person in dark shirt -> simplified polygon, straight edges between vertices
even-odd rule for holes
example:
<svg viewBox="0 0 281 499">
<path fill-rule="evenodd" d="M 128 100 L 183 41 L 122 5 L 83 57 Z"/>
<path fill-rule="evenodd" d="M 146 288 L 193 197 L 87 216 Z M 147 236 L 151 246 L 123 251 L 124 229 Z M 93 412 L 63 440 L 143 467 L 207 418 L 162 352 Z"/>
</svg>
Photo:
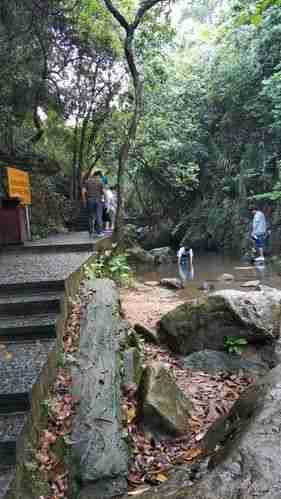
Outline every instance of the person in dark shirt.
<svg viewBox="0 0 281 499">
<path fill-rule="evenodd" d="M 94 233 L 95 223 L 97 228 L 97 234 L 98 236 L 102 235 L 103 220 L 102 219 L 103 211 L 103 207 L 104 185 L 101 178 L 99 172 L 96 172 L 88 178 L 84 183 L 82 193 L 84 201 L 88 200 L 87 201 L 88 206 L 89 224 L 89 231 L 90 235 Z"/>
</svg>

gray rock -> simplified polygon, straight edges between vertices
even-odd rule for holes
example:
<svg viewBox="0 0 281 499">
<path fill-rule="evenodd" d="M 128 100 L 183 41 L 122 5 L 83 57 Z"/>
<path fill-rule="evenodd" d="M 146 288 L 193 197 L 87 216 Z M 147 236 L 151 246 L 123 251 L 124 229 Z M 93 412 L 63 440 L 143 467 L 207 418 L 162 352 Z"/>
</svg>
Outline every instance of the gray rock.
<svg viewBox="0 0 281 499">
<path fill-rule="evenodd" d="M 120 497 L 127 488 L 127 484 L 125 478 L 120 478 L 120 477 L 110 482 L 107 479 L 98 481 L 93 484 L 87 486 L 83 488 L 79 495 L 77 499 L 105 499 L 116 498 L 116 496 Z"/>
<path fill-rule="evenodd" d="M 241 358 L 241 356 L 232 354 L 228 354 L 224 352 L 219 352 L 212 350 L 206 350 L 194 353 L 186 357 L 183 361 L 183 368 L 190 369 L 196 371 L 202 371 L 211 374 L 216 374 L 220 372 L 227 372 L 240 375 L 249 374 L 257 377 L 265 375 L 268 371 L 268 367 L 267 364 L 260 362 L 256 362 Z"/>
<path fill-rule="evenodd" d="M 124 385 L 132 385 L 134 384 L 138 386 L 140 382 L 142 374 L 142 368 L 141 357 L 140 352 L 137 347 L 131 347 L 123 352 L 124 376 Z"/>
<path fill-rule="evenodd" d="M 162 280 L 161 278 L 160 284 L 161 286 L 166 287 L 170 289 L 182 289 L 183 287 L 182 282 L 179 280 L 181 279 L 173 278 L 163 278 Z"/>
<path fill-rule="evenodd" d="M 241 287 L 252 288 L 258 288 L 260 284 L 260 281 L 258 280 L 254 280 L 252 281 L 248 281 L 240 284 Z"/>
<path fill-rule="evenodd" d="M 175 256 L 171 248 L 167 246 L 167 247 L 156 248 L 151 250 L 150 249 L 150 253 L 155 259 L 155 263 L 159 264 L 168 263 L 172 262 Z"/>
<path fill-rule="evenodd" d="M 162 317 L 159 323 L 159 334 L 160 340 L 169 345 L 172 350 L 185 355 L 193 352 L 207 349 L 216 350 L 224 350 L 224 336 L 230 336 L 241 337 L 252 343 L 272 341 L 280 336 L 280 307 L 281 291 L 263 285 L 260 291 L 253 291 L 249 292 L 232 290 L 224 290 L 215 292 L 194 302 L 182 304 Z"/>
<path fill-rule="evenodd" d="M 156 362 L 146 367 L 144 372 L 139 391 L 140 403 L 140 418 L 145 426 L 161 434 L 166 434 L 174 436 L 188 434 L 190 430 L 189 420 L 192 407 L 191 403 L 184 394 L 177 386 L 174 380 L 165 367 L 164 363 Z"/>
<path fill-rule="evenodd" d="M 222 498 L 226 481 L 229 485 L 230 495 L 226 496 L 235 499 L 275 499 L 280 498 L 281 488 L 280 456 L 281 438 L 281 422 L 280 418 L 281 406 L 281 366 L 277 366 L 265 379 L 263 384 L 267 389 L 264 404 L 260 404 L 263 398 L 261 395 L 257 416 L 251 419 L 249 425 L 246 426 L 246 431 L 243 435 L 243 427 L 235 439 L 231 441 L 222 454 L 218 456 L 213 464 L 219 464 L 204 481 L 199 488 L 204 492 L 202 499 Z M 214 495 L 216 489 L 217 495 Z"/>
<path fill-rule="evenodd" d="M 146 326 L 145 326 L 141 324 L 135 324 L 134 328 L 136 332 L 144 338 L 148 343 L 159 344 L 159 339 L 156 332 Z"/>
<path fill-rule="evenodd" d="M 143 235 L 141 243 L 144 248 L 148 250 L 155 248 L 165 247 L 170 245 L 172 238 L 171 236 L 172 224 L 169 220 L 165 219 L 165 221 L 161 222 L 157 225 L 155 225 L 146 228 L 145 232 Z"/>
<path fill-rule="evenodd" d="M 130 262 L 139 263 L 150 264 L 150 265 L 155 263 L 155 257 L 147 251 L 137 245 L 134 245 L 134 246 L 128 249 L 127 248 L 127 252 L 128 258 Z"/>
<path fill-rule="evenodd" d="M 143 283 L 145 284 L 143 285 L 150 287 L 155 287 L 159 286 L 159 281 L 147 281 Z"/>
<path fill-rule="evenodd" d="M 128 467 L 128 449 L 122 437 L 122 429 L 120 395 L 120 381 L 118 359 L 115 336 L 120 333 L 119 295 L 115 284 L 108 279 L 91 281 L 88 286 L 94 290 L 94 297 L 87 306 L 81 325 L 80 341 L 76 364 L 72 366 L 73 395 L 80 400 L 73 422 L 73 426 L 70 438 L 72 442 L 72 452 L 75 462 L 79 463 L 82 484 L 87 486 L 95 482 L 101 483 L 106 482 L 113 495 L 120 491 L 115 491 L 115 484 L 125 483 Z"/>
<path fill-rule="evenodd" d="M 192 483 L 188 472 L 177 472 L 173 474 L 171 479 L 158 487 L 143 494 L 141 499 L 280 499 L 281 495 L 280 451 L 281 443 L 281 422 L 280 418 L 281 406 L 281 366 L 277 366 L 271 373 L 243 394 L 240 400 L 235 403 L 229 415 L 216 423 L 203 442 L 203 448 L 214 448 L 224 442 L 223 450 L 215 453 L 209 463 L 209 471 L 200 479 L 194 474 Z"/>
<path fill-rule="evenodd" d="M 234 280 L 234 276 L 231 274 L 226 273 L 222 274 L 220 277 L 219 276 L 217 280 L 220 281 L 232 281 Z"/>
</svg>

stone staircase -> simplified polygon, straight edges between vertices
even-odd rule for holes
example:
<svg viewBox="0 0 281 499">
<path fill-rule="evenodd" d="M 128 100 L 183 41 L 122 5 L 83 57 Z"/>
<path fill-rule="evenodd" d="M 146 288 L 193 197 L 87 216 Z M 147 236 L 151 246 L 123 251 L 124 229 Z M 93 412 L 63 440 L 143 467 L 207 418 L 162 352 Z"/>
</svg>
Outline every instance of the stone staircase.
<svg viewBox="0 0 281 499">
<path fill-rule="evenodd" d="M 31 404 L 31 391 L 41 372 L 54 345 L 56 334 L 56 323 L 60 314 L 60 304 L 65 292 L 65 283 L 69 276 L 83 265 L 93 254 L 97 247 L 102 248 L 110 243 L 110 238 L 90 239 L 88 233 L 80 232 L 53 236 L 40 241 L 30 242 L 19 248 L 3 247 L 0 252 L 0 499 L 4 498 L 14 475 L 18 438 L 24 426 Z"/>
<path fill-rule="evenodd" d="M 60 301 L 64 292 L 64 280 L 51 281 L 20 283 L 13 283 L 9 285 L 0 285 L 0 431 L 0 498 L 4 497 L 13 473 L 16 460 L 16 452 L 17 440 L 23 428 L 30 406 L 30 398 L 31 390 L 41 371 L 54 344 L 54 339 L 56 335 L 56 323 L 60 310 Z"/>
<path fill-rule="evenodd" d="M 89 230 L 88 217 L 88 211 L 87 207 L 82 204 L 81 202 L 77 216 L 72 219 L 69 223 L 69 228 L 74 231 L 87 231 Z"/>
</svg>

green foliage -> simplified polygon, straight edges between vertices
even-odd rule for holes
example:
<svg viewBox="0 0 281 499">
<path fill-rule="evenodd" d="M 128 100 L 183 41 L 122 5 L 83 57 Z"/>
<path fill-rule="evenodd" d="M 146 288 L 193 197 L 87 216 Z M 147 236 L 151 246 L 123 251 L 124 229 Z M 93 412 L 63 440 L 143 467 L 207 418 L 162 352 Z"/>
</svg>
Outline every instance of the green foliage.
<svg viewBox="0 0 281 499">
<path fill-rule="evenodd" d="M 245 338 L 241 338 L 233 336 L 229 336 L 231 337 L 225 337 L 224 340 L 224 348 L 226 352 L 230 354 L 233 353 L 237 354 L 241 354 L 246 347 L 248 343 L 248 342 Z"/>
<path fill-rule="evenodd" d="M 71 209 L 70 203 L 66 196 L 61 192 L 57 192 L 56 185 L 52 180 L 45 176 L 35 175 L 33 174 L 31 178 L 32 192 L 32 205 L 31 209 L 32 213 L 32 234 L 34 238 L 39 238 L 46 237 L 49 233 L 63 230 L 68 219 L 69 221 Z"/>
<path fill-rule="evenodd" d="M 97 257 L 95 262 L 85 267 L 85 274 L 88 279 L 95 279 L 108 278 L 112 279 L 120 285 L 125 286 L 129 286 L 133 284 L 132 272 L 127 262 L 127 254 L 114 254 L 106 252 L 106 254 Z"/>
</svg>

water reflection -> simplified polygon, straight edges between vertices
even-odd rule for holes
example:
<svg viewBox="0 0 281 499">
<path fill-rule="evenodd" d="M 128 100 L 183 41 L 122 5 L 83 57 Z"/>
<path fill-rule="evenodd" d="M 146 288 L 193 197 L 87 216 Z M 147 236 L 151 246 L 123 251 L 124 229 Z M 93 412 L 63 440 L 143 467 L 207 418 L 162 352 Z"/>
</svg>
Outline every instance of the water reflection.
<svg viewBox="0 0 281 499">
<path fill-rule="evenodd" d="M 201 255 L 195 255 L 195 263 L 191 273 L 186 280 L 186 291 L 180 292 L 184 294 L 185 292 L 194 296 L 201 294 L 198 289 L 202 287 L 202 283 L 206 282 L 214 284 L 215 290 L 224 289 L 247 289 L 241 285 L 249 281 L 259 280 L 262 284 L 281 289 L 281 278 L 268 261 L 262 265 L 253 265 L 241 262 L 241 260 L 232 257 L 215 254 L 205 254 Z M 163 278 L 173 278 L 178 277 L 179 269 L 177 262 L 172 264 L 150 267 L 137 267 L 136 273 L 139 280 L 143 282 L 148 281 L 159 281 Z M 233 274 L 234 280 L 230 282 L 218 281 L 219 277 L 225 273 Z"/>
<path fill-rule="evenodd" d="M 259 279 L 262 283 L 266 283 L 270 278 L 270 270 L 268 266 L 263 262 L 262 264 L 260 263 L 255 263 L 255 267 L 257 275 L 258 281 Z"/>
</svg>

